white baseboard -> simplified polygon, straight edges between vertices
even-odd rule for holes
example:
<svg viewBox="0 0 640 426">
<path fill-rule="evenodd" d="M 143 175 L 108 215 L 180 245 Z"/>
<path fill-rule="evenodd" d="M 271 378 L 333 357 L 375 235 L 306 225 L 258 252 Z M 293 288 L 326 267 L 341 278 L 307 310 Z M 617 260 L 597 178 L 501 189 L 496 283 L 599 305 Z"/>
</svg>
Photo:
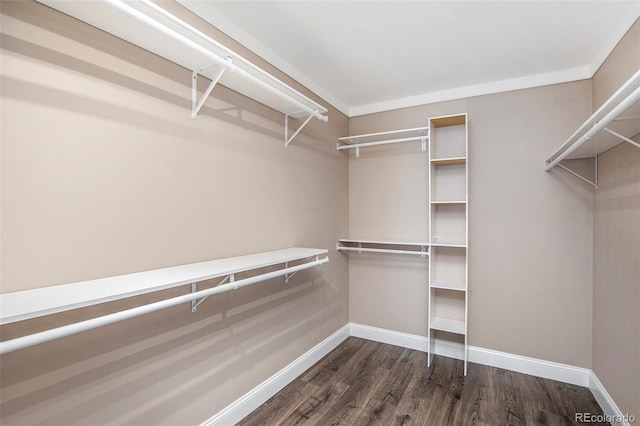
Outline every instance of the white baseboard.
<svg viewBox="0 0 640 426">
<path fill-rule="evenodd" d="M 623 414 L 596 375 L 593 371 L 590 371 L 590 378 L 588 387 L 589 387 L 594 397 L 602 409 L 604 413 L 608 418 L 605 420 L 616 426 L 629 426 L 630 424 L 629 419 Z"/>
<path fill-rule="evenodd" d="M 470 346 L 469 349 L 469 361 L 475 363 L 504 369 L 521 373 L 558 381 L 584 387 L 588 387 L 591 370 L 560 363 L 549 361 L 502 352 Z"/>
<path fill-rule="evenodd" d="M 476 347 L 468 346 L 468 361 L 475 363 L 504 369 L 581 386 L 588 387 L 591 370 L 553 362 Z M 354 323 L 350 323 L 351 335 L 371 340 L 426 352 L 428 347 L 428 341 L 426 337 L 388 330 Z M 437 339 L 435 343 L 435 354 L 458 359 L 464 359 L 464 349 L 462 344 L 444 341 Z"/>
<path fill-rule="evenodd" d="M 429 344 L 427 337 L 353 323 L 348 323 L 326 339 L 258 386 L 203 423 L 202 426 L 217 426 L 235 424 L 253 411 L 344 341 L 351 336 L 426 352 Z M 626 426 L 630 425 L 592 370 L 578 367 L 471 346 L 468 346 L 468 361 L 475 363 L 504 369 L 589 388 L 609 420 L 622 420 L 611 424 Z M 435 345 L 435 354 L 458 359 L 464 358 L 464 346 L 458 343 L 436 340 Z"/>
<path fill-rule="evenodd" d="M 345 340 L 349 337 L 349 325 L 347 324 L 295 360 L 290 364 L 209 419 L 202 423 L 202 426 L 214 426 L 231 425 L 235 424 L 252 412 L 309 368 L 329 353 Z"/>
</svg>

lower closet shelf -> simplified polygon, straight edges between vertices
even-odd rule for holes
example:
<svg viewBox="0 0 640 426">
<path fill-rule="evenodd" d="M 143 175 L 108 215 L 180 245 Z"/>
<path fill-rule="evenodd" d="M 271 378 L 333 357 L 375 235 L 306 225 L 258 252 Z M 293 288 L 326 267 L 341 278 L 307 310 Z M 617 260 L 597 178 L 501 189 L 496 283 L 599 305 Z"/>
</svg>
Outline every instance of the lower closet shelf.
<svg viewBox="0 0 640 426">
<path fill-rule="evenodd" d="M 431 329 L 452 333 L 464 335 L 465 333 L 465 321 L 446 318 L 440 317 L 434 317 L 431 321 Z"/>
<path fill-rule="evenodd" d="M 83 321 L 5 341 L 0 342 L 0 354 L 2 354 L 96 328 L 181 304 L 191 303 L 191 311 L 195 312 L 198 305 L 208 297 L 278 277 L 285 277 L 285 283 L 296 273 L 328 262 L 329 258 L 320 256 L 326 254 L 329 250 L 310 248 L 291 248 L 281 250 L 215 260 L 99 279 L 22 291 L 0 294 L 0 324 L 6 324 L 51 314 L 185 285 L 191 285 L 191 293 L 132 308 Z M 235 281 L 235 273 L 247 272 L 277 265 L 283 265 L 280 269 L 252 276 Z M 198 291 L 195 284 L 202 281 L 225 277 L 217 286 Z M 293 266 L 288 262 L 303 262 Z"/>
</svg>

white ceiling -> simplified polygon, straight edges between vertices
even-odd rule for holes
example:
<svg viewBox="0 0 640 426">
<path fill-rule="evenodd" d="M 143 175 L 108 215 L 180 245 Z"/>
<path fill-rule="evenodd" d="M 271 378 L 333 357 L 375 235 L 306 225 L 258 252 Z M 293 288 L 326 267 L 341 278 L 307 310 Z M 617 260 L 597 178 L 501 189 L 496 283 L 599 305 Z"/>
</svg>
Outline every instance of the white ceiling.
<svg viewBox="0 0 640 426">
<path fill-rule="evenodd" d="M 346 114 L 352 116 L 439 101 L 590 78 L 640 14 L 640 1 L 255 1 L 222 1 L 176 0 L 180 3 L 293 77 Z"/>
</svg>

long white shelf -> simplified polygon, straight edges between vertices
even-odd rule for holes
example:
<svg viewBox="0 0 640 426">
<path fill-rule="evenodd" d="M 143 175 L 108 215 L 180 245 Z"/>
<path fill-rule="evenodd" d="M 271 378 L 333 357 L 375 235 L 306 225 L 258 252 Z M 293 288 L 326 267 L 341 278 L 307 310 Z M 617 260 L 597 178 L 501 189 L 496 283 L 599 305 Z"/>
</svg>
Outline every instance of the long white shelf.
<svg viewBox="0 0 640 426">
<path fill-rule="evenodd" d="M 359 157 L 359 150 L 363 147 L 418 141 L 420 142 L 422 151 L 426 151 L 426 146 L 429 139 L 429 127 L 419 127 L 417 128 L 411 128 L 350 136 L 338 138 L 340 142 L 335 146 L 337 150 L 355 149 L 356 157 Z"/>
<path fill-rule="evenodd" d="M 361 253 L 365 252 L 395 254 L 399 254 L 418 255 L 422 257 L 428 256 L 429 243 L 423 241 L 403 240 L 376 239 L 362 238 L 364 239 L 352 238 L 339 239 L 336 249 L 340 251 L 348 251 Z M 410 250 L 400 247 L 419 247 L 421 250 Z M 397 248 L 383 248 L 379 246 L 388 246 Z M 349 246 L 343 244 L 355 244 L 358 246 Z M 367 245 L 373 245 L 377 247 L 367 247 Z"/>
<path fill-rule="evenodd" d="M 191 310 L 195 311 L 198 305 L 208 297 L 237 289 L 278 277 L 285 276 L 285 283 L 297 272 L 324 264 L 329 261 L 328 257 L 320 258 L 320 256 L 328 251 L 320 249 L 304 249 L 296 248 L 226 259 L 146 272 L 148 274 L 160 273 L 159 279 L 165 273 L 178 272 L 169 281 L 168 286 L 173 279 L 176 286 L 191 282 L 191 293 L 189 293 L 105 315 L 20 337 L 0 342 L 0 355 L 63 337 L 86 331 L 185 303 L 191 302 Z M 3 297 L 4 305 L 10 307 L 19 302 L 37 303 L 37 291 L 28 290 L 24 292 L 9 293 L 2 296 L 12 295 L 7 299 Z M 250 270 L 276 264 L 284 262 L 284 268 L 252 276 L 235 281 L 235 272 Z M 228 274 L 217 286 L 197 291 L 195 282 L 206 278 Z M 80 292 L 89 289 L 85 294 L 85 302 L 92 304 L 97 300 L 90 294 L 92 290 L 97 290 L 95 280 L 90 284 L 79 287 Z M 22 319 L 42 315 L 42 309 L 32 307 L 23 315 Z M 309 257 L 316 258 L 294 266 L 289 266 L 288 262 Z M 52 308 L 58 311 L 69 308 L 68 301 L 63 301 Z M 122 280 L 131 284 L 130 278 L 134 274 L 110 278 L 115 281 Z M 68 293 L 68 287 L 55 286 L 54 293 Z M 9 319 L 16 320 L 16 313 Z M 158 288 L 149 283 L 151 288 Z M 124 296 L 121 294 L 112 296 Z"/>
<path fill-rule="evenodd" d="M 37 0 L 37 1 L 103 30 L 186 68 L 193 72 L 192 91 L 192 116 L 195 117 L 213 88 L 218 82 L 227 87 L 289 116 L 298 117 L 309 116 L 303 127 L 312 116 L 327 122 L 327 109 L 255 65 L 202 32 L 171 14 L 156 4 L 148 0 L 129 1 L 114 0 L 76 1 L 60 0 Z M 197 78 L 199 74 L 213 81 L 200 100 L 197 99 Z M 291 140 L 285 135 L 287 145 Z"/>
<path fill-rule="evenodd" d="M 576 130 L 574 134 L 555 151 L 546 161 L 545 170 L 549 170 L 565 159 L 591 158 L 625 141 L 634 144 L 640 148 L 640 144 L 630 139 L 640 133 L 640 69 L 623 85 L 590 117 Z"/>
<path fill-rule="evenodd" d="M 98 279 L 15 292 L 0 294 L 0 324 L 5 324 L 69 310 L 93 305 L 207 280 L 232 274 L 319 256 L 328 252 L 324 249 L 306 248 L 289 248 L 281 250 L 215 260 Z"/>
</svg>

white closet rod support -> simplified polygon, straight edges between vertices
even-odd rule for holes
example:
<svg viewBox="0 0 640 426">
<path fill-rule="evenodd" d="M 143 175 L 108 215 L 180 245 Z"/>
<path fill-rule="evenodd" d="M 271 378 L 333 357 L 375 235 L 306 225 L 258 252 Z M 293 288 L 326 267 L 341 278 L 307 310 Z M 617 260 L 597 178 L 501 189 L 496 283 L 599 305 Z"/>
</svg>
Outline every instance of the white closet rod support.
<svg viewBox="0 0 640 426">
<path fill-rule="evenodd" d="M 634 104 L 640 100 L 640 87 L 638 87 L 626 98 L 608 113 L 590 129 L 570 146 L 556 156 L 548 159 L 545 168 L 546 172 L 550 170 L 578 148 L 589 140 L 596 134 L 603 129 Z"/>
<path fill-rule="evenodd" d="M 625 136 L 606 127 L 602 130 L 604 130 L 617 137 L 639 148 L 640 148 L 640 144 Z"/>
<path fill-rule="evenodd" d="M 86 331 L 143 315 L 209 296 L 226 292 L 288 274 L 320 265 L 329 262 L 329 257 L 284 269 L 263 274 L 219 286 L 145 305 L 110 314 L 68 325 L 10 340 L 0 343 L 0 355 L 32 346 L 49 341 Z"/>
<path fill-rule="evenodd" d="M 208 87 L 199 101 L 197 99 L 197 89 L 198 71 L 193 71 L 192 76 L 192 117 L 193 119 L 197 118 L 198 113 L 213 90 L 219 81 L 226 68 L 220 67 L 214 78 L 210 83 Z M 230 57 L 227 61 L 231 62 Z"/>
<path fill-rule="evenodd" d="M 560 163 L 558 163 L 557 166 L 563 169 L 576 177 L 593 186 L 597 189 L 598 187 L 597 182 L 593 182 L 590 180 L 584 177 Z M 596 174 L 596 179 L 597 177 L 597 172 Z M 596 159 L 597 161 L 597 156 Z"/>
<path fill-rule="evenodd" d="M 298 128 L 291 137 L 288 137 L 288 121 L 289 115 L 285 115 L 285 148 L 288 147 L 288 146 L 291 142 L 298 134 L 309 122 L 313 117 L 313 115 L 309 115 L 309 116 Z"/>
<path fill-rule="evenodd" d="M 276 96 L 293 104 L 297 107 L 306 112 L 325 122 L 328 122 L 328 117 L 323 115 L 317 110 L 312 108 L 285 94 L 264 82 L 251 74 L 222 58 L 177 32 L 156 21 L 134 8 L 119 0 L 102 0 L 161 32 L 162 32 L 195 50 L 222 67 L 247 79 Z M 218 47 L 219 44 L 195 29 L 189 25 L 163 10 L 148 0 L 143 0 L 144 3 L 155 9 L 192 32 L 210 41 L 213 41 Z"/>
</svg>

